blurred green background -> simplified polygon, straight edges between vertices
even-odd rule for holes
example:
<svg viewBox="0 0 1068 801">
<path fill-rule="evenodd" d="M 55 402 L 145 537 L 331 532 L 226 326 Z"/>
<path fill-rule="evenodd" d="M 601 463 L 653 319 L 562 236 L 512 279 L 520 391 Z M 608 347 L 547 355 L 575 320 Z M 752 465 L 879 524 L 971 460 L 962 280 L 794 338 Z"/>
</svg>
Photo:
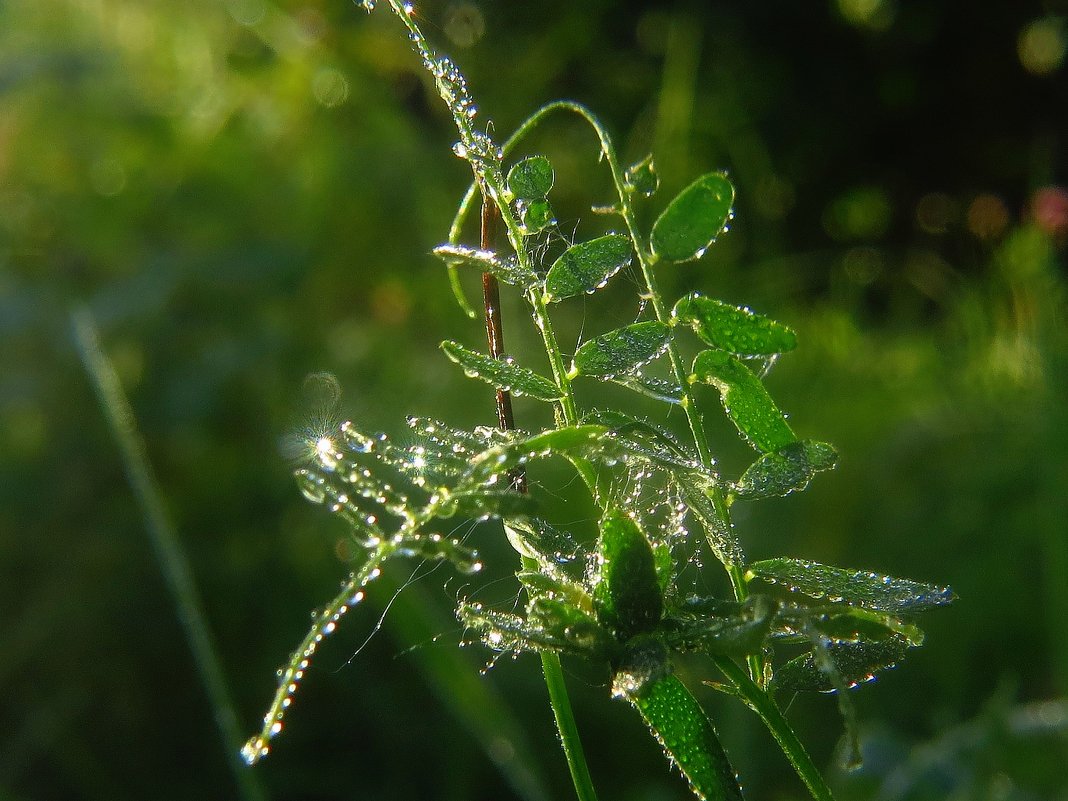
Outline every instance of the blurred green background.
<svg viewBox="0 0 1068 801">
<path fill-rule="evenodd" d="M 462 426 L 493 421 L 492 393 L 462 377 L 436 349 L 446 336 L 477 346 L 482 331 L 457 310 L 430 248 L 441 242 L 470 172 L 449 150 L 455 134 L 396 21 L 383 8 L 369 17 L 346 0 L 48 0 L 0 1 L 0 799 L 238 798 L 239 791 L 113 439 L 74 348 L 69 311 L 87 305 L 134 409 L 170 518 L 187 552 L 244 732 L 256 729 L 274 688 L 274 673 L 346 572 L 340 522 L 302 501 L 278 442 L 316 416 L 300 392 L 305 374 L 329 370 L 346 389 L 340 414 L 403 438 L 405 413 L 431 414 Z M 928 643 L 900 667 L 857 693 L 868 764 L 854 775 L 835 768 L 839 724 L 831 698 L 797 698 L 789 713 L 844 799 L 1068 799 L 1068 746 L 1068 391 L 1065 250 L 1068 234 L 1066 0 L 769 2 L 425 2 L 416 5 L 428 35 L 466 70 L 476 97 L 502 137 L 539 104 L 561 96 L 588 103 L 616 133 L 624 159 L 655 152 L 663 183 L 649 215 L 698 172 L 728 168 L 739 190 L 733 230 L 700 262 L 662 274 L 668 297 L 696 288 L 767 313 L 797 328 L 802 346 L 777 366 L 768 384 L 800 434 L 836 443 L 842 464 L 801 496 L 738 507 L 737 526 L 752 558 L 792 555 L 953 585 L 960 602 L 927 618 Z M 397 597 L 379 633 L 351 660 L 412 568 L 397 562 L 320 654 L 271 757 L 252 774 L 270 799 L 566 799 L 571 793 L 535 659 L 506 660 L 481 677 L 488 653 L 454 647 L 461 634 L 450 610 L 458 593 L 514 593 L 434 572 Z M 603 672 L 565 664 L 602 799 L 682 799 L 688 795 L 628 706 L 608 700 Z M 608 196 L 590 133 L 565 119 L 531 140 L 557 167 L 554 201 L 564 232 L 584 237 L 606 224 L 588 211 Z M 727 698 L 703 694 L 753 801 L 802 799 L 803 789 L 755 717 Z M 633 282 L 623 280 L 606 294 L 560 312 L 565 342 L 634 318 Z M 489 566 L 486 581 L 507 578 L 515 559 L 492 525 L 473 532 Z M 514 299 L 506 302 L 509 348 L 537 367 L 536 345 Z M 713 428 L 725 473 L 737 475 L 748 455 L 726 426 Z M 681 667 L 692 686 L 715 673 L 698 661 Z M 520 425 L 540 419 L 520 403 Z"/>
</svg>

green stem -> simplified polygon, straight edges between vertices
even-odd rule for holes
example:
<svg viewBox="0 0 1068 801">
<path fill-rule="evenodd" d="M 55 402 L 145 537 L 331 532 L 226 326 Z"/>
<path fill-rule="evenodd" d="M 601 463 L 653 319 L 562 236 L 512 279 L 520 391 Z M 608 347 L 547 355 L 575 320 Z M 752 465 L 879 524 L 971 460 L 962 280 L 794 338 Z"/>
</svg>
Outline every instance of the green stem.
<svg viewBox="0 0 1068 801">
<path fill-rule="evenodd" d="M 562 745 L 579 801 L 597 801 L 578 733 L 558 656 L 551 653 L 541 653 L 543 672 Z M 522 267 L 531 272 L 530 256 L 525 246 L 521 227 L 506 199 L 504 180 L 497 162 L 479 164 L 470 160 L 475 176 L 475 184 L 481 185 L 482 195 L 492 200 L 499 210 L 509 241 Z M 531 297 L 536 323 L 541 332 L 554 376 L 563 396 L 560 405 L 561 414 L 568 425 L 577 424 L 578 413 L 563 357 L 553 331 L 545 302 L 532 291 Z M 429 66 L 435 58 L 407 3 L 390 0 L 390 7 L 408 29 L 414 46 Z M 450 100 L 450 90 L 439 75 L 434 74 L 439 90 L 453 115 L 462 143 L 475 142 L 476 136 L 470 117 Z M 580 471 L 587 483 L 591 483 L 592 469 L 579 467 Z M 474 198 L 474 192 L 469 192 L 462 206 L 466 212 Z M 454 280 L 453 286 L 459 300 L 462 296 Z"/>
<path fill-rule="evenodd" d="M 593 113 L 578 103 L 562 102 L 554 105 L 564 110 L 569 110 L 584 118 L 597 134 L 602 152 L 606 158 L 620 203 L 619 210 L 632 240 L 646 286 L 646 298 L 650 301 L 658 321 L 670 325 L 671 317 L 659 289 L 653 268 L 656 258 L 639 229 L 620 163 L 607 131 Z M 673 373 L 683 392 L 682 405 L 702 464 L 709 469 L 714 467 L 715 461 L 709 448 L 702 417 L 698 411 L 689 376 L 673 337 L 668 344 L 668 353 Z M 724 564 L 736 598 L 740 602 L 748 598 L 748 588 L 741 565 Z M 711 501 L 724 526 L 730 527 L 729 508 L 721 486 L 718 482 L 711 487 Z M 746 657 L 751 678 L 762 687 L 764 679 L 764 661 L 761 653 Z"/>
<path fill-rule="evenodd" d="M 831 791 L 792 727 L 769 692 L 759 686 L 729 657 L 714 657 L 717 667 L 734 685 L 743 700 L 764 722 L 815 801 L 834 801 Z"/>
<path fill-rule="evenodd" d="M 540 653 L 543 674 L 555 720 L 578 800 L 581 801 L 597 801 L 597 797 L 585 758 L 578 731 L 564 680 L 564 676 L 558 654 L 551 652 Z"/>
</svg>

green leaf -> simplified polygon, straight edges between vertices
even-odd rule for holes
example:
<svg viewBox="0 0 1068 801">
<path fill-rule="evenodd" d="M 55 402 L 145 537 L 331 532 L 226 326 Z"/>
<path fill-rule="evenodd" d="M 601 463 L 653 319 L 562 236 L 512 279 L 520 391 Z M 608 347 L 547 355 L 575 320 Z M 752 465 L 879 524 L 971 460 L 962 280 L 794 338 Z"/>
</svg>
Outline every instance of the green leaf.
<svg viewBox="0 0 1068 801">
<path fill-rule="evenodd" d="M 737 358 L 723 351 L 707 350 L 698 354 L 693 365 L 694 379 L 716 386 L 720 392 L 723 405 L 726 412 L 745 439 L 758 450 L 765 452 L 773 452 L 798 440 L 782 414 L 756 375 Z"/>
<path fill-rule="evenodd" d="M 535 283 L 536 277 L 531 271 L 523 269 L 514 255 L 502 259 L 494 252 L 456 244 L 444 244 L 434 248 L 433 253 L 444 261 L 449 267 L 464 266 L 478 271 L 491 273 L 504 283 L 526 290 Z"/>
<path fill-rule="evenodd" d="M 883 641 L 871 642 L 833 642 L 825 647 L 834 671 L 830 670 L 828 665 L 821 665 L 814 652 L 809 652 L 789 661 L 774 672 L 774 685 L 777 689 L 787 691 L 816 691 L 825 692 L 838 689 L 839 679 L 847 686 L 859 684 L 869 680 L 879 671 L 892 667 L 906 655 L 910 645 L 905 639 L 894 637 Z M 838 677 L 831 675 L 835 670 Z"/>
<path fill-rule="evenodd" d="M 734 199 L 734 189 L 724 173 L 712 172 L 699 178 L 677 195 L 654 223 L 650 243 L 653 251 L 662 261 L 683 262 L 699 258 L 725 228 L 732 214 L 731 209 Z"/>
<path fill-rule="evenodd" d="M 498 359 L 472 351 L 453 341 L 445 340 L 440 346 L 448 358 L 461 366 L 467 376 L 483 380 L 500 389 L 507 390 L 518 396 L 523 395 L 547 402 L 554 401 L 562 397 L 562 393 L 554 382 L 514 363 L 510 358 Z"/>
<path fill-rule="evenodd" d="M 463 487 L 488 481 L 495 481 L 510 470 L 531 460 L 559 456 L 590 460 L 609 453 L 613 459 L 618 459 L 625 453 L 620 446 L 608 436 L 610 430 L 601 425 L 580 425 L 547 430 L 519 440 L 487 449 L 471 457 L 467 472 L 458 486 Z"/>
<path fill-rule="evenodd" d="M 776 452 L 763 454 L 746 470 L 734 487 L 734 494 L 739 498 L 751 500 L 785 495 L 805 489 L 810 481 L 817 472 L 834 468 L 837 461 L 837 453 L 832 445 L 812 440 L 805 440 L 785 445 Z"/>
<path fill-rule="evenodd" d="M 663 612 L 663 598 L 656 571 L 654 554 L 648 540 L 634 519 L 620 511 L 612 509 L 601 520 L 598 544 L 598 573 L 594 585 L 594 601 L 598 616 L 603 622 L 621 635 L 621 639 L 654 629 L 659 622 Z"/>
<path fill-rule="evenodd" d="M 471 518 L 479 518 L 487 516 L 498 517 L 513 517 L 532 513 L 537 508 L 537 503 L 529 494 L 507 489 L 496 489 L 480 488 L 480 489 L 451 494 L 441 508 L 440 517 L 455 516 Z"/>
<path fill-rule="evenodd" d="M 651 463 L 665 468 L 671 471 L 703 472 L 709 479 L 715 476 L 703 467 L 695 455 L 689 452 L 668 432 L 646 421 L 615 410 L 592 410 L 584 419 L 609 427 L 608 435 L 621 444 L 629 455 L 638 456 Z"/>
<path fill-rule="evenodd" d="M 711 722 L 693 695 L 675 675 L 666 675 L 645 685 L 639 692 L 629 697 L 668 755 L 680 769 L 697 797 L 711 801 L 742 801 L 743 796 L 734 771 Z"/>
<path fill-rule="evenodd" d="M 684 394 L 681 386 L 676 381 L 638 373 L 613 376 L 610 380 L 637 393 L 653 399 L 673 404 L 681 404 Z"/>
<path fill-rule="evenodd" d="M 624 180 L 625 189 L 629 192 L 640 194 L 646 197 L 652 196 L 659 187 L 659 177 L 656 171 L 652 155 L 647 155 L 644 159 L 628 168 L 625 173 Z"/>
<path fill-rule="evenodd" d="M 813 562 L 789 558 L 775 558 L 754 563 L 749 566 L 750 573 L 767 581 L 784 586 L 792 592 L 798 592 L 813 598 L 826 599 L 834 603 L 843 603 L 877 611 L 896 613 L 910 613 L 951 603 L 956 597 L 950 589 L 870 572 L 833 567 Z"/>
<path fill-rule="evenodd" d="M 610 234 L 568 248 L 555 262 L 548 271 L 545 282 L 545 291 L 550 301 L 556 301 L 584 293 L 590 294 L 604 286 L 609 279 L 630 263 L 632 256 L 630 240 L 624 235 Z"/>
<path fill-rule="evenodd" d="M 831 640 L 879 641 L 894 637 L 901 637 L 913 647 L 923 645 L 924 633 L 915 624 L 906 623 L 890 614 L 856 607 L 846 608 L 839 606 L 811 610 L 812 615 L 810 625 Z"/>
<path fill-rule="evenodd" d="M 656 321 L 647 321 L 626 326 L 601 335 L 584 343 L 575 353 L 572 374 L 608 378 L 633 372 L 663 354 L 667 348 L 671 332 L 667 325 Z"/>
<path fill-rule="evenodd" d="M 568 530 L 556 528 L 540 518 L 532 517 L 524 517 L 506 521 L 505 532 L 510 544 L 521 555 L 535 560 L 547 571 L 575 560 L 580 548 Z"/>
<path fill-rule="evenodd" d="M 700 522 L 704 530 L 706 539 L 712 552 L 721 563 L 728 566 L 743 566 L 746 561 L 744 553 L 732 527 L 724 522 L 723 516 L 717 511 L 711 497 L 712 489 L 709 477 L 695 471 L 679 471 L 674 477 L 683 498 L 689 509 Z"/>
<path fill-rule="evenodd" d="M 548 596 L 540 596 L 533 599 L 529 605 L 528 620 L 544 629 L 547 634 L 567 644 L 566 650 L 596 659 L 603 659 L 615 645 L 614 640 L 609 632 L 601 627 L 595 618 L 567 600 Z"/>
<path fill-rule="evenodd" d="M 727 655 L 740 657 L 761 652 L 765 646 L 779 606 L 778 602 L 766 595 L 755 594 L 748 597 L 736 613 L 727 615 L 704 616 L 694 619 L 681 618 L 665 621 L 661 629 L 667 629 L 664 635 L 665 640 L 673 649 L 702 651 L 709 654 Z"/>
<path fill-rule="evenodd" d="M 524 235 L 533 235 L 556 223 L 554 213 L 550 204 L 545 200 L 533 200 L 529 201 L 519 201 L 518 206 Z"/>
<path fill-rule="evenodd" d="M 790 351 L 796 347 L 796 336 L 793 330 L 786 326 L 743 307 L 737 307 L 694 293 L 679 299 L 672 312 L 673 320 L 691 325 L 700 339 L 712 346 L 740 356 L 773 355 Z"/>
<path fill-rule="evenodd" d="M 495 651 L 534 652 L 569 650 L 569 643 L 560 636 L 558 632 L 549 632 L 543 626 L 528 621 L 520 615 L 486 608 L 480 603 L 470 603 L 462 601 L 457 605 L 456 614 L 458 619 L 464 627 L 479 633 L 484 644 Z"/>
<path fill-rule="evenodd" d="M 522 159 L 510 169 L 507 178 L 508 189 L 515 198 L 522 200 L 543 200 L 554 185 L 554 171 L 548 159 L 543 156 L 533 156 Z"/>
</svg>

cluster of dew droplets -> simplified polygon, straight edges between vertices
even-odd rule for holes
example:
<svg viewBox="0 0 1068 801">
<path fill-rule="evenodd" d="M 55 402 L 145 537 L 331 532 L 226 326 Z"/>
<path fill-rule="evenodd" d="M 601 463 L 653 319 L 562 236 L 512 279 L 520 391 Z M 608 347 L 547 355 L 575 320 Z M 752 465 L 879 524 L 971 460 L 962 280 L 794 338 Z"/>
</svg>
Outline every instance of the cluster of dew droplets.
<svg viewBox="0 0 1068 801">
<path fill-rule="evenodd" d="M 428 477 L 460 476 L 467 468 L 471 455 L 497 443 L 490 429 L 461 432 L 429 420 L 412 418 L 408 424 L 423 435 L 421 442 L 405 447 L 396 446 L 384 435 L 365 435 L 348 422 L 342 424 L 333 436 L 323 435 L 313 443 L 314 463 L 295 471 L 298 484 L 306 498 L 347 519 L 369 552 L 360 569 L 344 582 L 340 593 L 320 611 L 313 614 L 313 625 L 286 665 L 278 671 L 279 685 L 261 731 L 244 745 L 241 755 L 250 766 L 269 753 L 270 741 L 282 731 L 284 717 L 320 643 L 335 631 L 342 616 L 364 598 L 366 584 L 379 576 L 382 563 L 396 555 L 448 561 L 463 573 L 476 573 L 483 567 L 476 553 L 457 539 L 422 531 L 435 516 L 443 489 L 428 485 Z M 398 523 L 392 534 L 383 528 L 377 512 L 368 509 L 377 509 Z M 405 485 L 401 490 L 380 474 L 390 471 Z M 423 504 L 413 502 L 417 492 Z"/>
<path fill-rule="evenodd" d="M 954 595 L 948 587 L 939 587 L 863 570 L 849 571 L 803 560 L 794 560 L 790 568 L 779 573 L 761 573 L 761 578 L 771 583 L 783 586 L 790 592 L 803 594 L 813 598 L 886 611 L 905 611 L 949 603 Z"/>
<path fill-rule="evenodd" d="M 335 631 L 340 620 L 350 609 L 361 602 L 365 596 L 365 586 L 381 574 L 376 559 L 370 559 L 363 569 L 352 574 L 348 580 L 342 584 L 341 592 L 320 611 L 313 612 L 313 625 L 286 665 L 278 670 L 279 684 L 272 703 L 264 718 L 264 725 L 260 732 L 250 738 L 241 749 L 241 755 L 250 766 L 255 764 L 269 753 L 271 740 L 282 732 L 284 718 L 293 701 L 313 657 L 322 641 Z"/>
<path fill-rule="evenodd" d="M 407 2 L 400 9 L 394 8 L 409 28 L 409 36 L 425 67 L 433 77 L 439 94 L 446 104 L 453 116 L 460 138 L 453 149 L 457 156 L 468 161 L 480 176 L 492 173 L 494 180 L 487 182 L 489 188 L 501 184 L 500 167 L 503 151 L 488 134 L 475 128 L 473 122 L 478 110 L 468 88 L 466 78 L 450 58 L 437 55 L 430 47 L 412 18 L 413 7 Z"/>
</svg>

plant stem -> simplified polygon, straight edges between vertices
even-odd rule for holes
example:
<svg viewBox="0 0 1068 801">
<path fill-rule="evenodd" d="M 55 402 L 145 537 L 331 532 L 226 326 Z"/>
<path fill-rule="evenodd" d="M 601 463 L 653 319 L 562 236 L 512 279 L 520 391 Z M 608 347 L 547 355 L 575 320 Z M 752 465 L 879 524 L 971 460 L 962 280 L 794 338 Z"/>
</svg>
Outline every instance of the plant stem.
<svg viewBox="0 0 1068 801">
<path fill-rule="evenodd" d="M 567 690 L 559 657 L 555 653 L 544 651 L 540 654 L 544 678 L 561 743 L 579 801 L 596 801 L 597 797 L 585 757 Z M 495 276 L 487 272 L 482 275 L 486 326 L 490 354 L 495 358 L 501 358 L 504 352 L 503 331 L 499 305 L 499 286 Z M 480 246 L 485 250 L 494 250 L 495 221 L 501 216 L 497 207 L 483 192 L 482 205 Z M 510 393 L 498 388 L 497 393 L 498 422 L 503 431 L 515 428 Z M 554 369 L 554 375 L 566 377 L 558 347 L 545 313 L 545 327 L 540 326 L 545 337 L 547 352 L 555 352 Z M 520 492 L 527 492 L 526 474 L 521 468 L 513 474 L 513 486 Z M 569 413 L 577 420 L 569 383 L 563 398 L 570 403 L 562 403 L 565 419 Z M 536 569 L 537 565 L 525 564 L 528 569 Z M 534 561 L 524 557 L 524 563 Z"/>
<path fill-rule="evenodd" d="M 656 258 L 638 227 L 630 195 L 626 187 L 623 172 L 613 145 L 607 131 L 593 113 L 578 103 L 561 102 L 559 107 L 573 112 L 584 118 L 596 132 L 609 167 L 619 200 L 619 211 L 631 237 L 646 286 L 645 298 L 651 303 L 658 321 L 670 326 L 671 317 L 659 289 L 653 268 Z M 674 376 L 683 392 L 682 404 L 701 463 L 707 468 L 713 469 L 716 462 L 709 448 L 702 417 L 697 407 L 689 376 L 675 341 L 672 337 L 668 342 L 668 354 Z M 740 603 L 748 597 L 748 588 L 741 565 L 729 563 L 725 565 L 736 598 Z M 729 508 L 720 483 L 715 481 L 711 489 L 711 500 L 719 518 L 728 529 L 731 525 Z M 754 654 L 747 658 L 750 675 L 759 686 L 763 686 L 764 667 L 762 654 Z"/>
<path fill-rule="evenodd" d="M 583 752 L 577 727 L 568 695 L 558 654 L 551 652 L 541 652 L 541 659 L 544 677 L 561 742 L 567 760 L 578 801 L 597 801 L 597 797 Z"/>
<path fill-rule="evenodd" d="M 757 684 L 730 658 L 721 656 L 714 658 L 717 666 L 734 685 L 745 702 L 762 719 L 807 788 L 815 801 L 834 801 L 831 791 L 792 727 L 779 708 L 771 694 Z"/>
</svg>

